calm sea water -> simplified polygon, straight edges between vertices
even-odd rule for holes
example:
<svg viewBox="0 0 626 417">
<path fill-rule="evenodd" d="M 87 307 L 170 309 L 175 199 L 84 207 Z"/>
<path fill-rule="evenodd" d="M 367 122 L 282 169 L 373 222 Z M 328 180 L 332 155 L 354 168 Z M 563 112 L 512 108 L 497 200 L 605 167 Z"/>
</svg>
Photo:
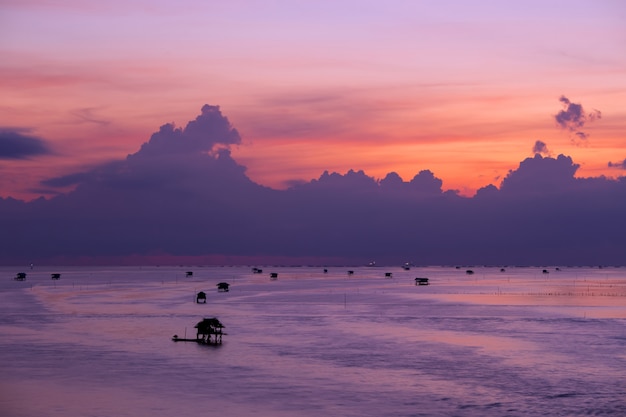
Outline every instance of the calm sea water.
<svg viewBox="0 0 626 417">
<path fill-rule="evenodd" d="M 0 415 L 16 417 L 157 416 L 498 416 L 626 416 L 626 268 L 548 268 L 545 274 L 541 268 L 474 268 L 474 275 L 465 274 L 466 268 L 356 268 L 350 277 L 346 268 L 286 268 L 263 267 L 263 274 L 253 274 L 249 267 L 36 268 L 0 268 Z M 216 347 L 171 341 L 172 335 L 195 337 L 194 325 L 204 317 L 218 317 L 226 327 L 222 345 Z M 207 292 L 207 304 L 195 304 L 195 295 L 200 290 Z M 430 286 L 414 286 L 414 277 L 430 277 Z M 217 282 L 231 283 L 229 293 L 216 292 Z M 20 282 L 12 280 L 17 272 L 27 272 L 27 280 Z M 58 281 L 50 280 L 50 273 L 62 273 Z M 278 280 L 270 280 L 269 272 L 278 272 Z"/>
</svg>

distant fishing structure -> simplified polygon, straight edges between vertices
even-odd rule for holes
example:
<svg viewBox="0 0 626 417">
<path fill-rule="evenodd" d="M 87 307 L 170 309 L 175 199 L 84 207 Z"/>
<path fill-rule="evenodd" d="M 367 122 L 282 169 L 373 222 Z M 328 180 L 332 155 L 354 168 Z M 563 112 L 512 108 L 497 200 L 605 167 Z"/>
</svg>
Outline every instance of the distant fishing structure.
<svg viewBox="0 0 626 417">
<path fill-rule="evenodd" d="M 213 317 L 211 318 L 205 318 L 194 326 L 197 330 L 196 339 L 187 339 L 185 334 L 185 338 L 179 338 L 176 334 L 172 337 L 172 341 L 177 342 L 195 342 L 204 345 L 222 345 L 222 337 L 225 333 L 223 331 L 224 325 L 217 318 Z"/>
</svg>

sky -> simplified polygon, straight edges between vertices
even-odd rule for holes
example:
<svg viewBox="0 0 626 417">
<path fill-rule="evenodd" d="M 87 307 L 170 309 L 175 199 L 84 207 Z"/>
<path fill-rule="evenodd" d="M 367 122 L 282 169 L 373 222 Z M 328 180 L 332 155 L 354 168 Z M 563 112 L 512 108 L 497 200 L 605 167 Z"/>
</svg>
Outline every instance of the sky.
<svg viewBox="0 0 626 417">
<path fill-rule="evenodd" d="M 626 53 L 626 5 L 620 1 L 279 1 L 153 1 L 0 0 L 0 175 L 0 197 L 5 207 L 17 199 L 39 214 L 64 208 L 66 215 L 74 217 L 78 198 L 120 198 L 111 189 L 103 190 L 96 177 L 130 187 L 120 167 L 140 169 L 143 181 L 173 181 L 180 163 L 195 168 L 202 155 L 210 158 L 196 174 L 237 180 L 236 190 L 254 190 L 270 201 L 269 193 L 302 211 L 294 195 L 338 180 L 380 184 L 393 172 L 398 183 L 430 186 L 441 198 L 463 197 L 475 203 L 481 189 L 503 191 L 507 177 L 535 170 L 559 177 L 541 182 L 575 181 L 618 187 L 626 169 Z M 175 186 L 164 184 L 149 197 L 166 200 L 193 186 L 194 199 L 207 191 L 186 172 Z M 194 129 L 209 135 L 208 142 L 158 140 L 154 137 L 186 137 Z M 537 166 L 536 154 L 544 164 L 563 160 L 563 176 Z M 155 157 L 166 148 L 161 167 L 137 162 Z M 230 133 L 215 139 L 216 129 Z M 196 128 L 186 128 L 194 119 Z"/>
<path fill-rule="evenodd" d="M 254 181 L 281 190 L 296 182 L 313 180 L 326 170 L 344 173 L 353 168 L 379 178 L 393 170 L 408 180 L 421 169 L 430 169 L 443 179 L 445 187 L 471 197 L 478 188 L 499 180 L 523 158 L 531 155 L 535 141 L 541 140 L 553 154 L 566 153 L 582 165 L 578 176 L 620 176 L 624 170 L 612 169 L 626 158 L 624 131 L 626 124 L 626 58 L 626 6 L 620 1 L 276 1 L 87 1 L 1 0 L 0 5 L 0 128 L 42 141 L 47 152 L 0 159 L 0 196 L 26 199 L 54 195 L 39 185 L 39 181 L 120 158 L 136 151 L 157 127 L 170 121 L 183 126 L 204 104 L 219 105 L 241 134 L 242 142 L 232 153 Z M 601 111 L 601 117 L 582 128 L 588 136 L 583 141 L 555 122 L 555 115 L 563 109 L 561 95 L 582 106 L 585 112 Z"/>
</svg>

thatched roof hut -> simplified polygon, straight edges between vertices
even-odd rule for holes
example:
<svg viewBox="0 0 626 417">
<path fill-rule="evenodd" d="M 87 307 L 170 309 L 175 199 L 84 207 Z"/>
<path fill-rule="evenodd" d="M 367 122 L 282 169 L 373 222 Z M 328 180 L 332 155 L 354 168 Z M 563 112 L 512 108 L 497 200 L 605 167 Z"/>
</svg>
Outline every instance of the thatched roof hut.
<svg viewBox="0 0 626 417">
<path fill-rule="evenodd" d="M 196 298 L 196 303 L 206 303 L 206 293 L 202 291 L 201 291 L 197 293 Z"/>
<path fill-rule="evenodd" d="M 199 343 L 210 344 L 221 344 L 222 340 L 223 330 L 224 326 L 217 318 L 213 317 L 214 318 L 205 318 L 194 326 L 197 330 L 197 334 L 196 338 Z"/>
<path fill-rule="evenodd" d="M 219 292 L 228 292 L 229 290 L 229 286 L 230 284 L 226 282 L 221 282 L 217 284 L 216 285 Z"/>
</svg>

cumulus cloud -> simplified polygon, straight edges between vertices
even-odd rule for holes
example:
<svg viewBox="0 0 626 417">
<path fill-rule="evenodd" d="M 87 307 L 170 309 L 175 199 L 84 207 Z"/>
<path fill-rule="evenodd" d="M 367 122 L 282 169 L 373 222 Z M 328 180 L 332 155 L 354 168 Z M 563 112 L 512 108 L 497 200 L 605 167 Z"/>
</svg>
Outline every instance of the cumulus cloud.
<svg viewBox="0 0 626 417">
<path fill-rule="evenodd" d="M 586 123 L 592 122 L 601 118 L 601 112 L 594 109 L 591 113 L 586 113 L 581 104 L 572 102 L 566 96 L 561 96 L 559 99 L 563 106 L 563 110 L 559 111 L 555 116 L 555 120 L 561 128 L 568 131 L 573 135 L 572 137 L 573 141 L 579 143 L 587 139 L 589 135 L 582 130 Z"/>
<path fill-rule="evenodd" d="M 145 155 L 162 155 L 188 153 L 208 153 L 215 150 L 221 146 L 225 147 L 241 143 L 241 138 L 238 132 L 221 112 L 220 107 L 206 104 L 202 107 L 200 115 L 194 120 L 189 122 L 184 129 L 178 128 L 172 123 L 161 126 L 159 132 L 153 134 L 149 141 L 142 146 L 138 154 Z"/>
<path fill-rule="evenodd" d="M 128 156 L 125 160 L 111 161 L 84 171 L 70 173 L 41 181 L 41 186 L 59 189 L 77 186 L 79 195 L 87 190 L 96 191 L 110 200 L 121 198 L 119 194 L 130 190 L 149 199 L 159 193 L 175 188 L 179 194 L 197 195 L 199 190 L 216 185 L 215 179 L 221 176 L 229 180 L 250 181 L 244 175 L 245 167 L 239 165 L 231 158 L 229 145 L 240 143 L 241 139 L 237 131 L 221 113 L 219 106 L 204 105 L 201 110 L 201 114 L 187 124 L 185 128 L 178 128 L 172 123 L 164 125 L 135 153 Z"/>
<path fill-rule="evenodd" d="M 412 188 L 417 191 L 421 193 L 429 194 L 434 195 L 438 195 L 442 193 L 442 189 L 441 188 L 443 183 L 441 179 L 435 177 L 433 173 L 429 170 L 421 170 L 418 174 L 414 176 L 410 183 Z"/>
<path fill-rule="evenodd" d="M 503 180 L 501 186 L 502 191 L 525 194 L 550 193 L 566 191 L 572 188 L 576 182 L 574 176 L 580 165 L 574 163 L 570 157 L 564 155 L 560 155 L 556 158 L 544 157 L 537 153 L 533 158 L 528 158 L 521 162 L 517 170 L 511 171 Z"/>
<path fill-rule="evenodd" d="M 0 128 L 0 159 L 27 159 L 31 157 L 51 154 L 52 152 L 46 141 L 38 137 L 27 134 L 28 130 L 22 129 Z"/>
<path fill-rule="evenodd" d="M 544 156 L 550 156 L 550 151 L 549 151 L 546 143 L 540 140 L 537 140 L 534 145 L 532 151 L 533 154 L 540 154 Z"/>
</svg>

